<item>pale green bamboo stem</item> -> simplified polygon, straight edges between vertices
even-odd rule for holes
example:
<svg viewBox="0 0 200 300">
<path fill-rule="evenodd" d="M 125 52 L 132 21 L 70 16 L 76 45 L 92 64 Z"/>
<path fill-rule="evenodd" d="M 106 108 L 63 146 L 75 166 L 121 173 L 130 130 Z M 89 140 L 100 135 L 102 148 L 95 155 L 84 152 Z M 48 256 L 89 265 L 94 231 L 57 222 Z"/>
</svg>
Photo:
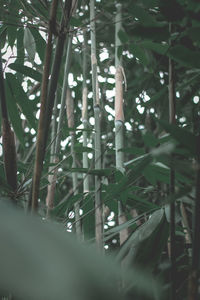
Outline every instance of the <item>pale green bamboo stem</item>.
<svg viewBox="0 0 200 300">
<path fill-rule="evenodd" d="M 98 87 L 97 70 L 96 47 L 96 42 L 95 19 L 95 7 L 94 0 L 90 0 L 90 18 L 91 40 L 91 54 L 92 74 L 92 78 L 93 100 L 94 113 L 95 121 L 95 169 L 101 169 L 101 142 L 100 121 L 100 111 L 99 92 Z M 95 225 L 96 243 L 98 248 L 102 250 L 103 244 L 103 225 L 102 206 L 102 202 L 100 193 L 101 191 L 101 181 L 99 176 L 95 176 Z"/>
<path fill-rule="evenodd" d="M 72 98 L 70 89 L 68 87 L 67 91 L 66 104 L 67 115 L 68 127 L 72 129 L 71 133 L 70 131 L 71 141 L 71 146 L 72 164 L 72 168 L 76 168 L 77 166 L 76 162 L 75 143 L 75 139 L 76 141 L 74 126 L 75 128 L 74 117 L 74 99 Z M 80 205 L 78 201 L 74 203 L 75 217 L 75 227 L 77 236 L 80 238 L 82 234 L 81 224 L 80 217 Z M 74 195 L 78 194 L 78 181 L 77 174 L 76 172 L 72 172 L 72 176 L 73 192 Z"/>
<path fill-rule="evenodd" d="M 68 40 L 66 56 L 65 65 L 64 76 L 62 89 L 61 100 L 61 105 L 59 113 L 59 120 L 58 125 L 56 142 L 55 149 L 55 156 L 58 156 L 59 151 L 60 147 L 61 135 L 61 131 L 63 124 L 64 115 L 65 111 L 66 99 L 68 84 L 68 77 L 70 66 L 71 57 L 72 43 L 72 34 L 70 34 Z"/>
<path fill-rule="evenodd" d="M 118 34 L 121 29 L 122 25 L 121 26 L 122 20 L 122 5 L 117 3 L 116 7 L 117 9 L 115 23 L 115 66 L 116 70 L 115 79 L 115 140 L 116 168 L 123 173 L 125 172 L 124 165 L 124 153 L 121 151 L 124 146 L 124 122 L 123 101 L 123 81 L 122 56 L 118 57 L 118 47 L 121 46 L 121 42 L 118 36 Z M 126 222 L 126 218 L 121 204 L 122 203 L 118 202 L 118 223 L 121 224 Z M 128 229 L 125 229 L 120 232 L 120 244 L 123 244 L 128 237 Z"/>
<path fill-rule="evenodd" d="M 59 120 L 57 130 L 57 134 L 54 145 L 54 154 L 52 158 L 52 162 L 56 164 L 57 164 L 59 160 L 58 155 L 60 150 L 61 134 L 61 130 L 63 123 L 65 109 L 66 97 L 67 90 L 68 84 L 68 77 L 70 65 L 71 50 L 72 40 L 72 35 L 69 35 L 67 46 L 66 56 L 64 74 L 64 75 L 61 98 L 61 105 L 59 113 Z M 54 205 L 53 203 L 54 201 L 54 197 L 55 193 L 56 183 L 58 168 L 54 168 L 53 173 L 52 175 L 51 173 L 50 186 L 48 186 L 47 202 L 46 200 L 47 208 L 47 215 L 49 215 L 49 209 L 52 209 Z M 49 207 L 48 202 L 51 203 L 51 207 Z"/>
<path fill-rule="evenodd" d="M 54 174 L 50 174 L 52 173 L 53 166 L 50 166 L 49 169 L 49 173 L 48 179 L 49 183 L 48 188 L 46 200 L 47 212 L 47 218 L 48 216 L 49 218 L 51 209 L 54 207 L 54 198 L 51 191 L 53 186 L 55 185 Z M 53 113 L 54 118 L 52 121 L 51 142 L 52 140 L 53 142 L 51 143 L 50 156 L 50 162 L 52 163 L 54 162 L 55 146 L 56 127 L 57 106 L 58 100 L 58 94 L 57 92 L 56 96 Z M 54 188 L 55 190 L 55 187 Z"/>
<path fill-rule="evenodd" d="M 83 34 L 84 39 L 83 50 L 83 80 L 82 99 L 82 121 L 84 130 L 83 131 L 83 147 L 87 147 L 88 143 L 87 138 L 88 138 L 88 134 L 87 131 L 89 127 L 88 120 L 88 109 L 87 104 L 88 106 L 87 99 L 87 95 L 88 93 L 86 80 L 87 78 L 86 73 L 87 75 L 87 42 L 86 33 L 84 29 Z M 89 176 L 87 175 L 85 176 L 84 174 L 83 181 L 83 191 L 84 193 L 88 193 L 89 191 Z M 88 154 L 87 152 L 83 152 L 83 168 L 87 168 L 88 170 L 89 165 L 88 158 Z"/>
</svg>

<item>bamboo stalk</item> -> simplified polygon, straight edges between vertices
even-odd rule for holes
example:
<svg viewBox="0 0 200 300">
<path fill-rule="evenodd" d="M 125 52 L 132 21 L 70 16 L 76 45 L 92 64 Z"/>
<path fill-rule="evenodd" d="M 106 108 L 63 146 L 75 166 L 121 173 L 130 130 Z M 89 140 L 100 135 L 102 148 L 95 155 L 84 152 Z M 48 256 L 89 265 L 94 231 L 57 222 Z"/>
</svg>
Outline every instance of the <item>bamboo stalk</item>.
<svg viewBox="0 0 200 300">
<path fill-rule="evenodd" d="M 50 213 L 54 206 L 54 196 L 56 183 L 56 179 L 54 175 L 56 173 L 52 170 L 54 170 L 54 166 L 50 166 L 49 168 L 49 172 L 48 179 L 49 183 L 47 191 L 46 203 L 47 209 L 47 218 L 50 217 Z M 54 106 L 54 110 L 53 112 L 54 118 L 52 121 L 51 142 L 52 140 L 53 142 L 51 143 L 50 158 L 50 162 L 53 163 L 55 162 L 54 155 L 55 157 L 55 150 L 56 138 L 55 140 L 56 134 L 57 125 L 56 127 L 57 108 L 58 98 L 58 94 L 57 92 L 56 99 Z M 52 192 L 53 189 L 53 194 Z"/>
<path fill-rule="evenodd" d="M 37 211 L 38 205 L 39 187 L 40 183 L 40 179 L 43 167 L 44 151 L 44 144 L 43 146 L 44 138 L 45 117 L 45 113 L 47 104 L 47 97 L 48 81 L 50 69 L 51 56 L 52 50 L 52 35 L 53 37 L 52 28 L 52 24 L 56 24 L 56 15 L 58 4 L 58 0 L 53 0 L 51 7 L 49 24 L 48 31 L 48 36 L 45 55 L 43 74 L 42 81 L 40 103 L 41 101 L 40 113 L 37 136 L 35 164 L 34 168 L 33 183 L 31 190 L 32 195 L 31 199 L 31 203 L 32 211 Z"/>
<path fill-rule="evenodd" d="M 87 147 L 88 142 L 87 139 L 88 134 L 87 131 L 89 127 L 88 120 L 88 109 L 87 104 L 88 106 L 87 100 L 87 96 L 88 92 L 86 80 L 87 78 L 86 73 L 87 75 L 87 44 L 86 33 L 84 29 L 83 34 L 84 39 L 83 52 L 83 77 L 82 96 L 82 121 L 84 130 L 83 131 L 83 147 Z M 88 175 L 83 177 L 83 191 L 84 193 L 88 193 L 89 191 L 89 177 Z M 87 152 L 83 152 L 83 168 L 87 168 L 89 167 L 88 158 L 88 154 Z"/>
<path fill-rule="evenodd" d="M 95 7 L 94 0 L 90 0 L 90 19 L 91 41 L 91 54 L 92 76 L 92 80 L 93 100 L 93 104 L 95 123 L 95 161 L 95 169 L 101 169 L 101 142 L 100 119 L 100 106 L 99 93 L 97 73 L 97 69 L 96 46 L 96 41 L 95 18 Z M 96 244 L 99 249 L 102 249 L 103 245 L 103 216 L 102 211 L 101 188 L 101 180 L 99 176 L 95 176 L 95 224 Z"/>
<path fill-rule="evenodd" d="M 173 154 L 171 157 L 170 178 L 170 186 L 169 188 L 171 200 L 170 205 L 170 256 L 171 268 L 170 272 L 171 286 L 171 300 L 175 300 L 176 298 L 176 252 L 175 254 L 176 248 L 175 223 L 175 202 L 173 198 L 175 191 L 175 173 L 173 161 Z M 175 124 L 175 90 L 174 69 L 174 62 L 169 57 L 169 87 L 168 85 L 169 93 L 169 123 L 171 124 Z M 170 23 L 169 30 L 170 34 L 172 34 L 172 27 Z M 170 46 L 171 44 L 171 39 L 170 41 Z"/>
<path fill-rule="evenodd" d="M 74 117 L 74 99 L 72 98 L 70 89 L 68 87 L 67 92 L 66 101 L 67 119 L 68 123 L 68 127 L 72 129 L 70 132 L 71 140 L 71 146 L 72 164 L 72 168 L 76 168 L 77 167 L 76 160 L 76 155 L 74 145 L 75 147 L 75 142 L 76 140 L 74 126 L 75 128 Z M 78 200 L 74 205 L 75 215 L 75 227 L 78 238 L 81 238 L 82 232 L 80 217 L 80 205 Z M 78 194 L 78 182 L 77 173 L 72 171 L 73 194 L 76 195 Z"/>
<path fill-rule="evenodd" d="M 7 184 L 11 187 L 14 194 L 17 190 L 17 165 L 16 148 L 15 144 L 14 133 L 11 128 L 9 121 L 8 113 L 7 109 L 6 98 L 4 83 L 3 70 L 2 65 L 1 50 L 0 53 L 0 100 L 1 104 L 2 122 L 2 137 L 3 149 L 4 167 L 6 178 Z M 14 200 L 14 196 L 12 199 Z"/>
<path fill-rule="evenodd" d="M 50 18 L 48 36 L 48 40 L 45 57 L 45 64 L 44 69 L 42 86 L 41 103 L 41 108 L 39 121 L 39 125 L 37 137 L 36 154 L 33 179 L 32 198 L 32 211 L 36 213 L 38 206 L 38 201 L 40 184 L 40 180 L 43 168 L 43 160 L 44 160 L 47 141 L 49 128 L 51 120 L 52 112 L 53 107 L 55 98 L 55 94 L 57 87 L 58 80 L 62 57 L 65 39 L 66 37 L 66 28 L 69 22 L 72 4 L 72 0 L 65 2 L 61 24 L 61 28 L 58 37 L 52 71 L 48 93 L 47 97 L 47 88 L 49 73 L 50 60 L 51 56 L 52 44 L 51 42 L 52 38 L 52 30 L 56 22 L 56 11 L 57 5 L 53 6 L 54 2 L 52 4 L 51 16 Z M 54 0 L 55 1 L 58 5 L 58 1 Z"/>
<path fill-rule="evenodd" d="M 200 274 L 199 276 L 200 255 L 199 235 L 200 231 L 200 132 L 197 137 L 197 141 L 196 152 L 197 153 L 196 160 L 197 165 L 196 180 L 196 189 L 195 202 L 193 210 L 193 237 L 192 242 L 193 240 L 192 255 L 192 264 L 189 276 L 188 296 L 188 300 L 195 300 L 199 298 L 199 282 Z"/>
<path fill-rule="evenodd" d="M 59 156 L 61 137 L 61 131 L 63 123 L 66 102 L 66 98 L 68 85 L 68 77 L 70 66 L 71 59 L 72 41 L 73 35 L 69 32 L 67 43 L 66 57 L 65 61 L 64 76 L 62 88 L 61 101 L 61 105 L 59 113 L 59 118 L 57 132 L 55 141 L 55 145 L 54 154 L 52 162 L 57 165 L 59 161 Z M 49 214 L 48 210 L 51 210 L 54 206 L 54 199 L 56 184 L 58 168 L 54 168 L 52 172 L 50 183 L 48 187 L 48 191 L 47 198 L 48 199 L 50 200 L 49 204 L 52 206 L 48 208 L 48 202 L 46 202 L 47 206 L 47 215 L 50 215 Z M 77 5 L 77 1 L 73 0 L 72 2 L 72 6 L 71 10 L 73 15 L 75 14 Z"/>
<path fill-rule="evenodd" d="M 70 34 L 68 39 L 66 57 L 65 63 L 64 76 L 62 88 L 61 101 L 61 106 L 59 112 L 59 119 L 57 129 L 57 133 L 55 141 L 55 149 L 52 162 L 56 165 L 59 161 L 59 156 L 61 137 L 61 131 L 63 123 L 66 101 L 67 90 L 68 82 L 68 77 L 70 65 L 71 55 L 72 39 L 72 35 Z M 47 215 L 49 215 L 49 211 L 54 207 L 54 197 L 55 193 L 56 183 L 58 168 L 54 168 L 52 172 L 53 173 L 51 176 L 50 184 L 48 187 L 48 192 L 47 197 L 48 201 L 46 201 L 47 207 Z"/>
<path fill-rule="evenodd" d="M 121 150 L 124 146 L 124 122 L 123 101 L 123 80 L 122 61 L 122 57 L 118 57 L 118 47 L 121 46 L 121 42 L 118 36 L 118 34 L 122 27 L 121 23 L 122 17 L 122 5 L 117 3 L 116 7 L 117 9 L 115 23 L 115 66 L 116 70 L 115 77 L 115 144 L 116 168 L 123 173 L 125 172 L 124 165 L 124 154 Z M 119 201 L 118 203 L 118 221 L 119 225 L 127 221 L 122 205 Z M 120 245 L 123 244 L 128 237 L 129 233 L 127 228 L 120 231 Z"/>
</svg>

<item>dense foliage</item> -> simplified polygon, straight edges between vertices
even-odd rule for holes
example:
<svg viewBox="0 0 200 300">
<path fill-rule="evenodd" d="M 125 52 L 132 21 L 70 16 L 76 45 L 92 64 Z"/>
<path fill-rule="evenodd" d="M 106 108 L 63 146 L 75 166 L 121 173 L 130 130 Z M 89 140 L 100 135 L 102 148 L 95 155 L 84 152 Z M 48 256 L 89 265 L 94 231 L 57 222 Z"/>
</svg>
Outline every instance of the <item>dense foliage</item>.
<svg viewBox="0 0 200 300">
<path fill-rule="evenodd" d="M 69 24 L 61 31 L 65 1 L 59 1 L 55 22 L 52 26 L 53 39 L 52 44 L 51 74 L 59 37 L 66 34 L 58 80 L 50 129 L 45 133 L 48 137 L 40 185 L 39 202 L 37 213 L 43 220 L 50 219 L 62 224 L 69 232 L 77 231 L 74 208 L 79 203 L 82 238 L 92 243 L 95 241 L 95 177 L 101 178 L 101 198 L 103 205 L 103 243 L 106 253 L 111 253 L 116 256 L 117 261 L 131 268 L 137 268 L 148 273 L 143 274 L 145 280 L 149 273 L 154 275 L 155 282 L 159 282 L 157 289 L 162 288 L 162 298 L 152 292 L 145 296 L 134 290 L 124 294 L 129 300 L 134 295 L 139 299 L 197 299 L 198 275 L 200 258 L 198 244 L 200 225 L 199 205 L 200 187 L 199 155 L 200 151 L 199 138 L 200 122 L 199 118 L 200 40 L 200 3 L 194 0 L 184 1 L 144 0 L 130 1 L 99 0 L 95 2 L 96 41 L 101 117 L 101 169 L 95 168 L 93 91 L 92 84 L 90 38 L 91 26 L 89 1 L 78 1 L 76 11 L 69 19 Z M 33 173 L 36 153 L 42 79 L 44 75 L 45 52 L 49 30 L 49 20 L 51 1 L 0 0 L 0 43 L 4 78 L 0 78 L 1 84 L 4 88 L 9 121 L 14 132 L 17 158 L 17 188 L 13 187 L 6 174 L 5 148 L 0 146 L 0 196 L 7 201 L 11 200 L 25 211 L 29 211 L 31 207 Z M 122 6 L 122 26 L 118 34 L 120 44 L 117 48 L 117 56 L 122 57 L 124 89 L 124 146 L 123 148 L 125 173 L 115 168 L 115 133 L 114 115 L 116 42 L 115 29 L 116 7 L 120 2 Z M 72 41 L 68 66 L 68 83 L 74 103 L 74 123 L 69 123 L 69 117 L 62 108 L 61 101 L 65 79 L 67 50 L 72 36 Z M 170 122 L 169 95 L 169 61 L 173 62 L 173 83 L 175 90 L 175 122 Z M 55 168 L 57 173 L 53 205 L 47 213 L 46 202 L 48 186 Z M 174 253 L 170 253 L 170 245 L 169 234 L 171 226 L 170 209 L 171 203 L 175 203 L 175 228 Z M 88 126 L 84 127 L 82 113 L 82 95 L 85 81 L 88 91 Z M 128 229 L 129 237 L 126 242 L 120 245 L 119 234 L 123 229 Z M 120 202 L 123 208 L 125 220 L 124 224 L 118 224 L 118 207 Z M 85 192 L 83 182 L 86 176 L 89 178 L 89 191 Z M 83 153 L 88 153 L 88 168 L 83 166 Z M 83 145 L 83 133 L 87 131 L 87 145 Z M 191 273 L 196 278 L 193 283 L 188 284 Z M 175 283 L 170 290 L 172 279 L 175 278 Z M 74 188 L 74 173 L 77 181 Z M 174 254 L 176 261 L 170 260 Z M 5 117 L 1 114 L 2 124 Z M 144 284 L 146 291 L 150 288 Z M 2 130 L 2 135 L 7 133 Z"/>
</svg>

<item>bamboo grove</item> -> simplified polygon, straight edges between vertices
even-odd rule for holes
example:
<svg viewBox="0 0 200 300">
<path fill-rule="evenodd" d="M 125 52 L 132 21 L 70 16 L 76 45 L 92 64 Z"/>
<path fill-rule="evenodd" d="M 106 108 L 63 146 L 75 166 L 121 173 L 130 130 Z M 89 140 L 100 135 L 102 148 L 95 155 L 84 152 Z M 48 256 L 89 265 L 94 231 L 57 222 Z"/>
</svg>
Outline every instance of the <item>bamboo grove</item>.
<svg viewBox="0 0 200 300">
<path fill-rule="evenodd" d="M 68 235 L 77 237 L 78 243 L 94 244 L 100 258 L 110 256 L 118 265 L 119 277 L 116 284 L 118 293 L 106 286 L 101 299 L 180 299 L 197 300 L 199 295 L 200 248 L 199 244 L 200 226 L 200 140 L 199 99 L 200 55 L 199 20 L 200 4 L 194 0 L 185 1 L 139 0 L 134 1 L 94 0 L 43 0 L 39 1 L 9 0 L 0 0 L 0 100 L 1 104 L 0 191 L 1 202 L 10 203 L 22 212 L 22 222 L 16 211 L 16 219 L 23 228 L 21 233 L 29 239 L 24 223 L 36 215 L 44 224 L 59 223 Z M 13 291 L 23 299 L 31 296 L 31 286 L 23 296 L 16 287 Z M 103 261 L 102 264 L 115 280 L 115 271 Z M 40 288 L 41 294 L 29 299 L 45 299 L 47 291 Z M 41 233 L 33 225 L 35 234 L 42 239 Z M 49 292 L 48 299 L 55 299 L 54 292 Z M 102 267 L 97 262 L 96 273 Z M 73 250 L 73 243 L 69 242 L 68 247 Z M 64 291 L 60 299 L 67 299 Z M 6 284 L 0 290 L 10 289 Z M 47 246 L 41 242 L 39 249 Z M 82 294 L 76 299 L 85 299 Z M 88 260 L 90 254 L 85 255 Z"/>
</svg>

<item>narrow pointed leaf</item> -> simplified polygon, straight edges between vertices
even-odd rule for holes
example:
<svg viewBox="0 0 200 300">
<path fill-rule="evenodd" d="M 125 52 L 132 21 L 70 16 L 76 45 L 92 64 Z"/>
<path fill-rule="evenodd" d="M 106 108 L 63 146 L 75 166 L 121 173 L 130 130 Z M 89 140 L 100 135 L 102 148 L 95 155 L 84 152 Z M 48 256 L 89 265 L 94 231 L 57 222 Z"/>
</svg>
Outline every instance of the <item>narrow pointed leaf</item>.
<svg viewBox="0 0 200 300">
<path fill-rule="evenodd" d="M 22 65 L 18 63 L 19 64 L 15 63 L 11 63 L 10 65 L 9 63 L 9 68 L 10 68 L 15 71 L 19 72 L 24 75 L 33 79 L 39 82 L 41 82 L 42 78 L 42 75 L 37 71 L 29 67 Z"/>
</svg>

